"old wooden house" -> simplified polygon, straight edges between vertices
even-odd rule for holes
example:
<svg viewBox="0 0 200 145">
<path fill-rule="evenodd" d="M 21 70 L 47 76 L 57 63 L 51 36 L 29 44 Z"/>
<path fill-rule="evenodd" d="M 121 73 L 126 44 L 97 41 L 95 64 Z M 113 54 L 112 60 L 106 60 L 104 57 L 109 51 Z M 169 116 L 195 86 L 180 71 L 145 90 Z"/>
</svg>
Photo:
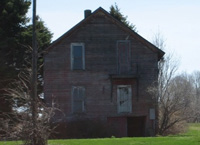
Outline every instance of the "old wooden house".
<svg viewBox="0 0 200 145">
<path fill-rule="evenodd" d="M 147 92 L 147 88 L 158 79 L 158 62 L 165 53 L 153 45 L 138 34 L 113 17 L 101 7 L 93 12 L 89 10 L 85 10 L 85 18 L 71 29 L 50 45 L 44 57 L 44 93 L 46 103 L 50 105 L 53 99 L 63 113 L 57 113 L 54 118 L 54 122 L 62 120 L 60 123 L 70 127 L 70 123 L 77 122 L 83 120 L 91 122 L 91 120 L 101 122 L 100 128 L 105 130 L 112 126 L 114 128 L 111 134 L 118 137 L 129 136 L 149 136 L 155 134 L 155 122 L 156 116 L 155 105 L 155 101 L 151 95 Z M 85 126 L 86 130 L 91 124 L 89 122 L 89 126 L 82 124 L 73 125 L 74 129 L 68 129 L 69 133 L 77 127 L 81 125 Z"/>
</svg>

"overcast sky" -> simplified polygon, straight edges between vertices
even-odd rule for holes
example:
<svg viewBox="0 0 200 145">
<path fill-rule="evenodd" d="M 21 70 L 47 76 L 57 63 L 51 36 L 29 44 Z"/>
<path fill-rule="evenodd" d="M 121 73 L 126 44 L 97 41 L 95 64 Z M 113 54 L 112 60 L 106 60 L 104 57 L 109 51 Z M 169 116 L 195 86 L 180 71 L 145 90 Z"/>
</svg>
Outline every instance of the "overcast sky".
<svg viewBox="0 0 200 145">
<path fill-rule="evenodd" d="M 109 12 L 109 7 L 116 2 L 122 13 L 127 16 L 129 21 L 135 25 L 139 34 L 146 39 L 152 42 L 153 37 L 156 33 L 160 32 L 163 36 L 165 40 L 166 46 L 166 52 L 174 52 L 179 59 L 180 63 L 179 72 L 186 71 L 184 72 L 190 73 L 196 70 L 200 71 L 200 0 L 37 0 L 37 15 L 39 15 L 45 23 L 52 33 L 54 33 L 53 40 L 55 40 L 79 22 L 84 18 L 84 10 L 89 9 L 93 11 L 100 7 L 100 6 Z M 30 17 L 32 15 L 30 10 L 29 15 Z"/>
</svg>

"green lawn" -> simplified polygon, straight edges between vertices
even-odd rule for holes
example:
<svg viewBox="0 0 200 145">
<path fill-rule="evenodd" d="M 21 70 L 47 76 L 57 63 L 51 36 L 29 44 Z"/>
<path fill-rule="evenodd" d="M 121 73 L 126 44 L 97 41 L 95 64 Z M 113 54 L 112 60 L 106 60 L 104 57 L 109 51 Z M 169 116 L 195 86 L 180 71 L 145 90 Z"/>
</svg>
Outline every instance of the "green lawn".
<svg viewBox="0 0 200 145">
<path fill-rule="evenodd" d="M 58 140 L 50 140 L 48 141 L 49 145 L 200 145 L 200 124 L 190 124 L 189 129 L 189 130 L 187 133 L 174 136 L 160 137 L 151 137 L 131 138 L 114 138 L 96 139 L 78 139 Z M 21 143 L 19 142 L 13 142 L 15 141 L 10 142 L 2 141 L 1 143 L 0 141 L 0 145 L 18 145 Z"/>
</svg>

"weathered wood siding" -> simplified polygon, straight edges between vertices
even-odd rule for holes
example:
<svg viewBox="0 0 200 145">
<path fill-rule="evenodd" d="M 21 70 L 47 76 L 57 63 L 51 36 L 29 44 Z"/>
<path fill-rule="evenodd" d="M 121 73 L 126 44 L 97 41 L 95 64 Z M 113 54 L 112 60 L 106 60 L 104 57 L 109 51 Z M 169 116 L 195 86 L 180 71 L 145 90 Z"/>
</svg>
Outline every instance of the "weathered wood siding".
<svg viewBox="0 0 200 145">
<path fill-rule="evenodd" d="M 100 118 L 107 121 L 107 117 L 119 116 L 147 116 L 146 127 L 147 129 L 151 127 L 151 123 L 149 119 L 149 109 L 154 107 L 153 101 L 150 95 L 146 92 L 148 86 L 152 84 L 152 82 L 156 80 L 158 71 L 157 66 L 158 57 L 157 54 L 132 37 L 125 31 L 118 26 L 104 15 L 100 14 L 95 16 L 83 25 L 52 48 L 49 51 L 45 56 L 44 69 L 44 90 L 46 102 L 50 104 L 53 98 L 65 115 L 65 120 L 71 120 L 75 117 L 79 116 L 87 118 Z M 140 76 L 137 79 L 119 79 L 111 81 L 110 75 L 118 73 L 117 68 L 117 41 L 126 39 L 130 41 L 131 57 L 131 66 L 130 75 Z M 127 85 L 132 85 L 132 113 L 120 114 L 117 111 L 117 85 Z M 85 43 L 85 70 L 71 70 L 70 53 L 70 47 L 71 43 Z M 85 113 L 79 114 L 72 114 L 72 86 L 85 86 Z"/>
</svg>

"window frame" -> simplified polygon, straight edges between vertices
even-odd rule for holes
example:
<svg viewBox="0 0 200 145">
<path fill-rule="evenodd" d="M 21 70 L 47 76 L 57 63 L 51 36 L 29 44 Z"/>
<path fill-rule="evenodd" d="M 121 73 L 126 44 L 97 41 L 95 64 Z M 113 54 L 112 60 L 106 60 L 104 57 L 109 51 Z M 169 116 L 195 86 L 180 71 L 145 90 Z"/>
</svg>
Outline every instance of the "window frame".
<svg viewBox="0 0 200 145">
<path fill-rule="evenodd" d="M 117 52 L 117 70 L 118 74 L 123 74 L 124 73 L 121 69 L 120 59 L 119 48 L 119 44 L 122 43 L 128 43 L 128 47 L 127 54 L 128 52 L 126 59 L 127 57 L 127 62 L 130 64 L 127 64 L 128 66 L 127 70 L 129 70 L 128 73 L 130 71 L 131 67 L 131 41 L 129 40 L 118 40 L 116 44 Z"/>
<path fill-rule="evenodd" d="M 72 86 L 72 113 L 84 113 L 85 111 L 85 87 L 81 86 Z M 82 108 L 80 112 L 79 111 L 75 111 L 74 107 L 75 101 L 74 90 L 77 89 L 80 91 L 79 89 L 82 89 L 83 93 L 82 100 Z"/>
<path fill-rule="evenodd" d="M 71 45 L 70 52 L 71 50 L 70 56 L 71 66 L 71 70 L 85 70 L 85 47 L 84 43 L 71 43 Z M 82 48 L 82 68 L 80 69 L 75 69 L 74 66 L 74 57 L 73 50 L 74 46 L 81 46 Z"/>
<path fill-rule="evenodd" d="M 155 112 L 155 108 L 150 108 L 149 111 L 149 116 L 150 120 L 155 120 L 155 115 L 156 117 Z"/>
<path fill-rule="evenodd" d="M 132 113 L 132 89 L 131 85 L 117 85 L 117 107 L 118 113 Z M 122 87 L 127 87 L 129 92 L 128 101 L 129 107 L 127 111 L 126 112 L 121 110 L 120 107 L 120 92 L 119 88 L 121 88 Z"/>
</svg>

